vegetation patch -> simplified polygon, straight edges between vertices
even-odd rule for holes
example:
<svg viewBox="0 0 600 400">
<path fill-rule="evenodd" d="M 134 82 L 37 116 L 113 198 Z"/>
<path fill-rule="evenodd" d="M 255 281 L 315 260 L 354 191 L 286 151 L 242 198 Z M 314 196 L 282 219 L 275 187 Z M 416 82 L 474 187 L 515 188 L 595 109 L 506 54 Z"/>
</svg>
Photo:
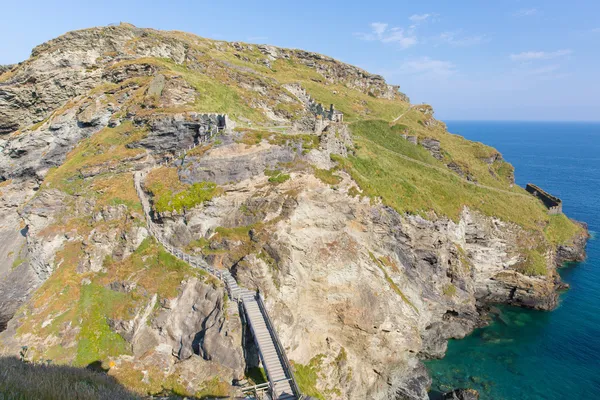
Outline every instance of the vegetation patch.
<svg viewBox="0 0 600 400">
<path fill-rule="evenodd" d="M 257 385 L 268 382 L 268 380 L 264 369 L 259 367 L 251 367 L 253 368 L 249 368 L 246 372 L 246 377 L 253 385 Z"/>
<path fill-rule="evenodd" d="M 457 289 L 455 285 L 451 283 L 447 284 L 443 287 L 443 294 L 448 297 L 452 297 L 456 295 Z"/>
<path fill-rule="evenodd" d="M 330 170 L 324 169 L 314 168 L 314 175 L 324 183 L 330 185 L 334 185 L 339 184 L 342 180 L 342 178 L 335 174 L 336 169 L 328 169 Z"/>
<path fill-rule="evenodd" d="M 372 198 L 377 198 L 400 213 L 418 214 L 428 218 L 446 216 L 457 222 L 465 206 L 491 216 L 495 216 L 505 221 L 513 222 L 533 232 L 542 233 L 543 227 L 547 225 L 549 218 L 547 211 L 537 200 L 520 188 L 511 188 L 506 184 L 502 189 L 469 183 L 449 170 L 425 150 L 406 141 L 399 135 L 405 128 L 388 127 L 380 121 L 364 121 L 351 125 L 355 142 L 359 145 L 356 154 L 347 158 L 335 157 L 339 165 L 347 171 L 357 183 L 364 194 Z M 479 159 L 480 153 L 472 157 Z"/>
<path fill-rule="evenodd" d="M 280 172 L 278 173 L 273 175 L 269 177 L 268 181 L 272 183 L 279 184 L 284 182 L 290 179 L 290 176 L 291 175 Z"/>
<path fill-rule="evenodd" d="M 146 188 L 153 194 L 153 205 L 156 211 L 160 213 L 167 212 L 184 212 L 204 203 L 221 194 L 222 190 L 214 183 L 210 182 L 202 182 L 189 185 L 180 182 L 176 168 L 165 168 L 154 169 L 148 176 L 145 183 Z"/>
<path fill-rule="evenodd" d="M 83 257 L 83 250 L 79 242 L 68 242 L 63 249 L 57 253 L 56 263 L 60 265 L 35 293 L 30 304 L 24 306 L 27 310 L 18 329 L 20 335 L 33 332 L 43 337 L 54 336 L 64 340 L 64 335 L 71 335 L 72 328 L 79 327 L 74 347 L 58 348 L 36 349 L 35 357 L 44 360 L 50 358 L 56 363 L 74 363 L 74 365 L 84 366 L 97 361 L 104 361 L 122 354 L 130 354 L 130 346 L 121 336 L 111 330 L 108 324 L 109 319 L 128 320 L 134 317 L 137 310 L 148 305 L 154 293 L 158 294 L 158 300 L 176 297 L 182 280 L 193 275 L 207 281 L 207 273 L 192 267 L 168 253 L 152 239 L 147 238 L 132 255 L 121 261 L 114 261 L 108 256 L 104 263 L 105 272 L 100 274 L 78 273 L 77 268 Z M 109 285 L 114 282 L 134 282 L 132 291 L 122 292 L 111 290 Z"/>
<path fill-rule="evenodd" d="M 547 265 L 547 261 L 544 255 L 545 252 L 541 249 L 527 249 L 522 251 L 523 262 L 522 261 L 514 266 L 515 270 L 529 276 L 545 276 L 548 274 Z"/>
<path fill-rule="evenodd" d="M 0 358 L 0 391 L 2 398 L 19 400 L 34 399 L 75 399 L 84 400 L 107 399 L 132 400 L 140 398 L 135 394 L 130 392 L 121 385 L 115 378 L 103 373 L 95 372 L 90 369 L 56 365 L 48 365 L 22 362 L 15 357 Z"/>
<path fill-rule="evenodd" d="M 77 349 L 77 355 L 75 361 L 75 365 L 82 366 L 86 366 L 95 362 L 101 362 L 110 356 L 122 354 L 130 354 L 131 350 L 130 345 L 118 334 L 111 330 L 107 321 L 107 317 L 103 314 L 107 310 L 114 309 L 116 305 L 124 300 L 125 294 L 108 289 L 95 283 L 92 283 L 81 287 L 78 309 L 78 315 L 82 322 Z"/>
<path fill-rule="evenodd" d="M 80 194 L 87 188 L 83 183 L 85 176 L 85 171 L 92 168 L 97 168 L 105 171 L 117 169 L 123 166 L 126 160 L 145 152 L 141 149 L 126 148 L 127 144 L 140 140 L 147 135 L 145 129 L 134 127 L 131 122 L 125 122 L 114 128 L 105 128 L 87 139 L 82 140 L 77 147 L 67 154 L 66 160 L 60 167 L 50 169 L 44 181 L 44 187 L 56 188 L 71 194 Z"/>
<path fill-rule="evenodd" d="M 294 370 L 294 374 L 297 383 L 302 393 L 320 400 L 325 400 L 325 398 L 321 392 L 317 389 L 317 384 L 321 370 L 322 363 L 325 356 L 320 354 L 311 359 L 308 365 L 293 363 Z"/>
<path fill-rule="evenodd" d="M 550 242 L 556 245 L 573 245 L 574 238 L 583 234 L 583 227 L 569 219 L 566 215 L 562 214 L 549 216 L 549 222 L 544 231 Z"/>
</svg>

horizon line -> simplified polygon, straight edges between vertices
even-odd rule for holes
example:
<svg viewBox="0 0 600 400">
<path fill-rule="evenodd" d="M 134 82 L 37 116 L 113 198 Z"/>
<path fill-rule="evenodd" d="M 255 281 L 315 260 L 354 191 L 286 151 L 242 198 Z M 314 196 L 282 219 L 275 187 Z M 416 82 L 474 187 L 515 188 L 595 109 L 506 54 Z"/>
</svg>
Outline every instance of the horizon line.
<svg viewBox="0 0 600 400">
<path fill-rule="evenodd" d="M 435 118 L 443 122 L 447 121 L 460 122 L 509 122 L 532 123 L 538 123 L 542 122 L 547 123 L 600 123 L 600 120 L 535 120 L 503 119 L 474 119 L 452 118 Z"/>
</svg>

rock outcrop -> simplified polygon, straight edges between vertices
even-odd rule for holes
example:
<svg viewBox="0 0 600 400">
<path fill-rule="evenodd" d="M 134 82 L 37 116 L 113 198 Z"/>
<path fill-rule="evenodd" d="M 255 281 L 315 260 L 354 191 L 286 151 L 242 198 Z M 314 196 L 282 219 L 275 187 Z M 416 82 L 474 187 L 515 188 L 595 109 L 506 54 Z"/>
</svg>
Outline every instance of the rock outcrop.
<svg viewBox="0 0 600 400">
<path fill-rule="evenodd" d="M 453 391 L 445 394 L 444 393 L 443 400 L 479 400 L 479 394 L 476 390 L 472 389 L 457 389 Z"/>
<path fill-rule="evenodd" d="M 556 268 L 564 262 L 583 259 L 587 231 L 581 226 L 573 239 L 552 248 L 541 232 L 548 215 L 528 226 L 495 216 L 497 210 L 480 207 L 488 198 L 459 206 L 454 216 L 432 206 L 428 199 L 407 213 L 377 193 L 372 182 L 348 167 L 353 162 L 382 176 L 401 165 L 399 159 L 382 167 L 373 162 L 384 152 L 397 153 L 390 136 L 357 137 L 346 123 L 320 120 L 311 107 L 310 87 L 328 94 L 323 99 L 347 97 L 345 111 L 358 121 L 415 112 L 414 125 L 394 131 L 414 144 L 400 160 L 440 172 L 443 180 L 462 185 L 482 178 L 495 190 L 513 195 L 511 167 L 497 173 L 504 162 L 497 151 L 473 152 L 471 170 L 464 159 L 455 161 L 443 142 L 448 134 L 427 105 L 408 107 L 408 98 L 378 76 L 319 54 L 264 45 L 212 41 L 179 32 L 163 32 L 124 25 L 71 32 L 35 48 L 30 59 L 10 69 L 0 69 L 0 353 L 9 354 L 24 345 L 30 345 L 33 359 L 53 359 L 58 363 L 109 365 L 109 373 L 144 393 L 233 396 L 249 368 L 258 366 L 258 359 L 235 304 L 227 300 L 222 284 L 169 255 L 148 235 L 131 173 L 168 161 L 171 168 L 155 169 L 162 180 L 146 187 L 156 207 L 162 195 L 174 210 L 152 214 L 171 244 L 206 258 L 214 267 L 228 269 L 243 287 L 260 290 L 290 360 L 311 379 L 311 389 L 330 399 L 426 399 L 431 380 L 421 360 L 445 355 L 448 338 L 462 338 L 484 322 L 489 303 L 503 303 L 548 310 L 557 304 L 556 290 L 562 287 Z M 205 134 L 223 126 L 219 137 L 188 152 Z M 417 178 L 408 174 L 404 183 L 413 193 L 419 191 Z M 219 188 L 209 197 L 200 183 L 209 181 Z M 474 398 L 470 391 L 456 391 L 449 398 Z M 527 254 L 545 269 L 531 270 Z M 402 201 L 419 201 L 407 194 Z M 401 190 L 392 183 L 387 192 Z M 379 128 L 391 127 L 386 119 Z"/>
</svg>

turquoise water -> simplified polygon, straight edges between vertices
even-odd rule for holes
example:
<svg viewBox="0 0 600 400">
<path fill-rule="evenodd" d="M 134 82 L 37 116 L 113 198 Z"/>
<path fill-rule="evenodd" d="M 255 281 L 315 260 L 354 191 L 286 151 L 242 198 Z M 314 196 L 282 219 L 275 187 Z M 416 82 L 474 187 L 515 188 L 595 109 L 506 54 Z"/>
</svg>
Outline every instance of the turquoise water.
<svg viewBox="0 0 600 400">
<path fill-rule="evenodd" d="M 490 326 L 477 330 L 466 339 L 450 341 L 447 355 L 444 359 L 427 362 L 433 379 L 433 390 L 444 391 L 458 387 L 470 387 L 480 390 L 482 399 L 600 399 L 600 239 L 588 242 L 588 260 L 582 263 L 566 266 L 561 273 L 563 280 L 571 284 L 571 289 L 562 294 L 559 307 L 551 312 L 530 311 L 502 306 L 502 317 L 495 320 Z M 471 140 L 480 141 L 496 148 L 516 167 L 516 182 L 523 186 L 528 182 L 533 182 L 563 199 L 565 213 L 572 218 L 587 222 L 592 233 L 600 231 L 600 123 L 467 122 L 448 122 L 448 129 Z"/>
</svg>

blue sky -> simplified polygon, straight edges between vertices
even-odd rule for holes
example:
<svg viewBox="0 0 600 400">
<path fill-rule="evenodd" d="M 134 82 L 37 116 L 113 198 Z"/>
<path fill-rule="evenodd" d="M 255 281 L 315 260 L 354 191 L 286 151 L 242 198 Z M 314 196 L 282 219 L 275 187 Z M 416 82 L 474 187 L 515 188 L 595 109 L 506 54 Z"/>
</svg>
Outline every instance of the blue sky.
<svg viewBox="0 0 600 400">
<path fill-rule="evenodd" d="M 553 0 L 470 0 L 408 1 L 400 0 L 370 1 L 340 1 L 334 0 L 293 2 L 283 1 L 168 1 L 155 5 L 148 1 L 103 1 L 99 2 L 30 0 L 27 4 L 7 1 L 2 7 L 2 23 L 0 27 L 0 65 L 25 60 L 34 46 L 70 30 L 126 21 L 141 27 L 181 30 L 216 39 L 255 42 L 316 51 L 385 76 L 390 83 L 398 84 L 414 103 L 426 102 L 433 105 L 439 119 L 509 120 L 600 120 L 600 0 L 573 0 L 569 2 Z"/>
</svg>

